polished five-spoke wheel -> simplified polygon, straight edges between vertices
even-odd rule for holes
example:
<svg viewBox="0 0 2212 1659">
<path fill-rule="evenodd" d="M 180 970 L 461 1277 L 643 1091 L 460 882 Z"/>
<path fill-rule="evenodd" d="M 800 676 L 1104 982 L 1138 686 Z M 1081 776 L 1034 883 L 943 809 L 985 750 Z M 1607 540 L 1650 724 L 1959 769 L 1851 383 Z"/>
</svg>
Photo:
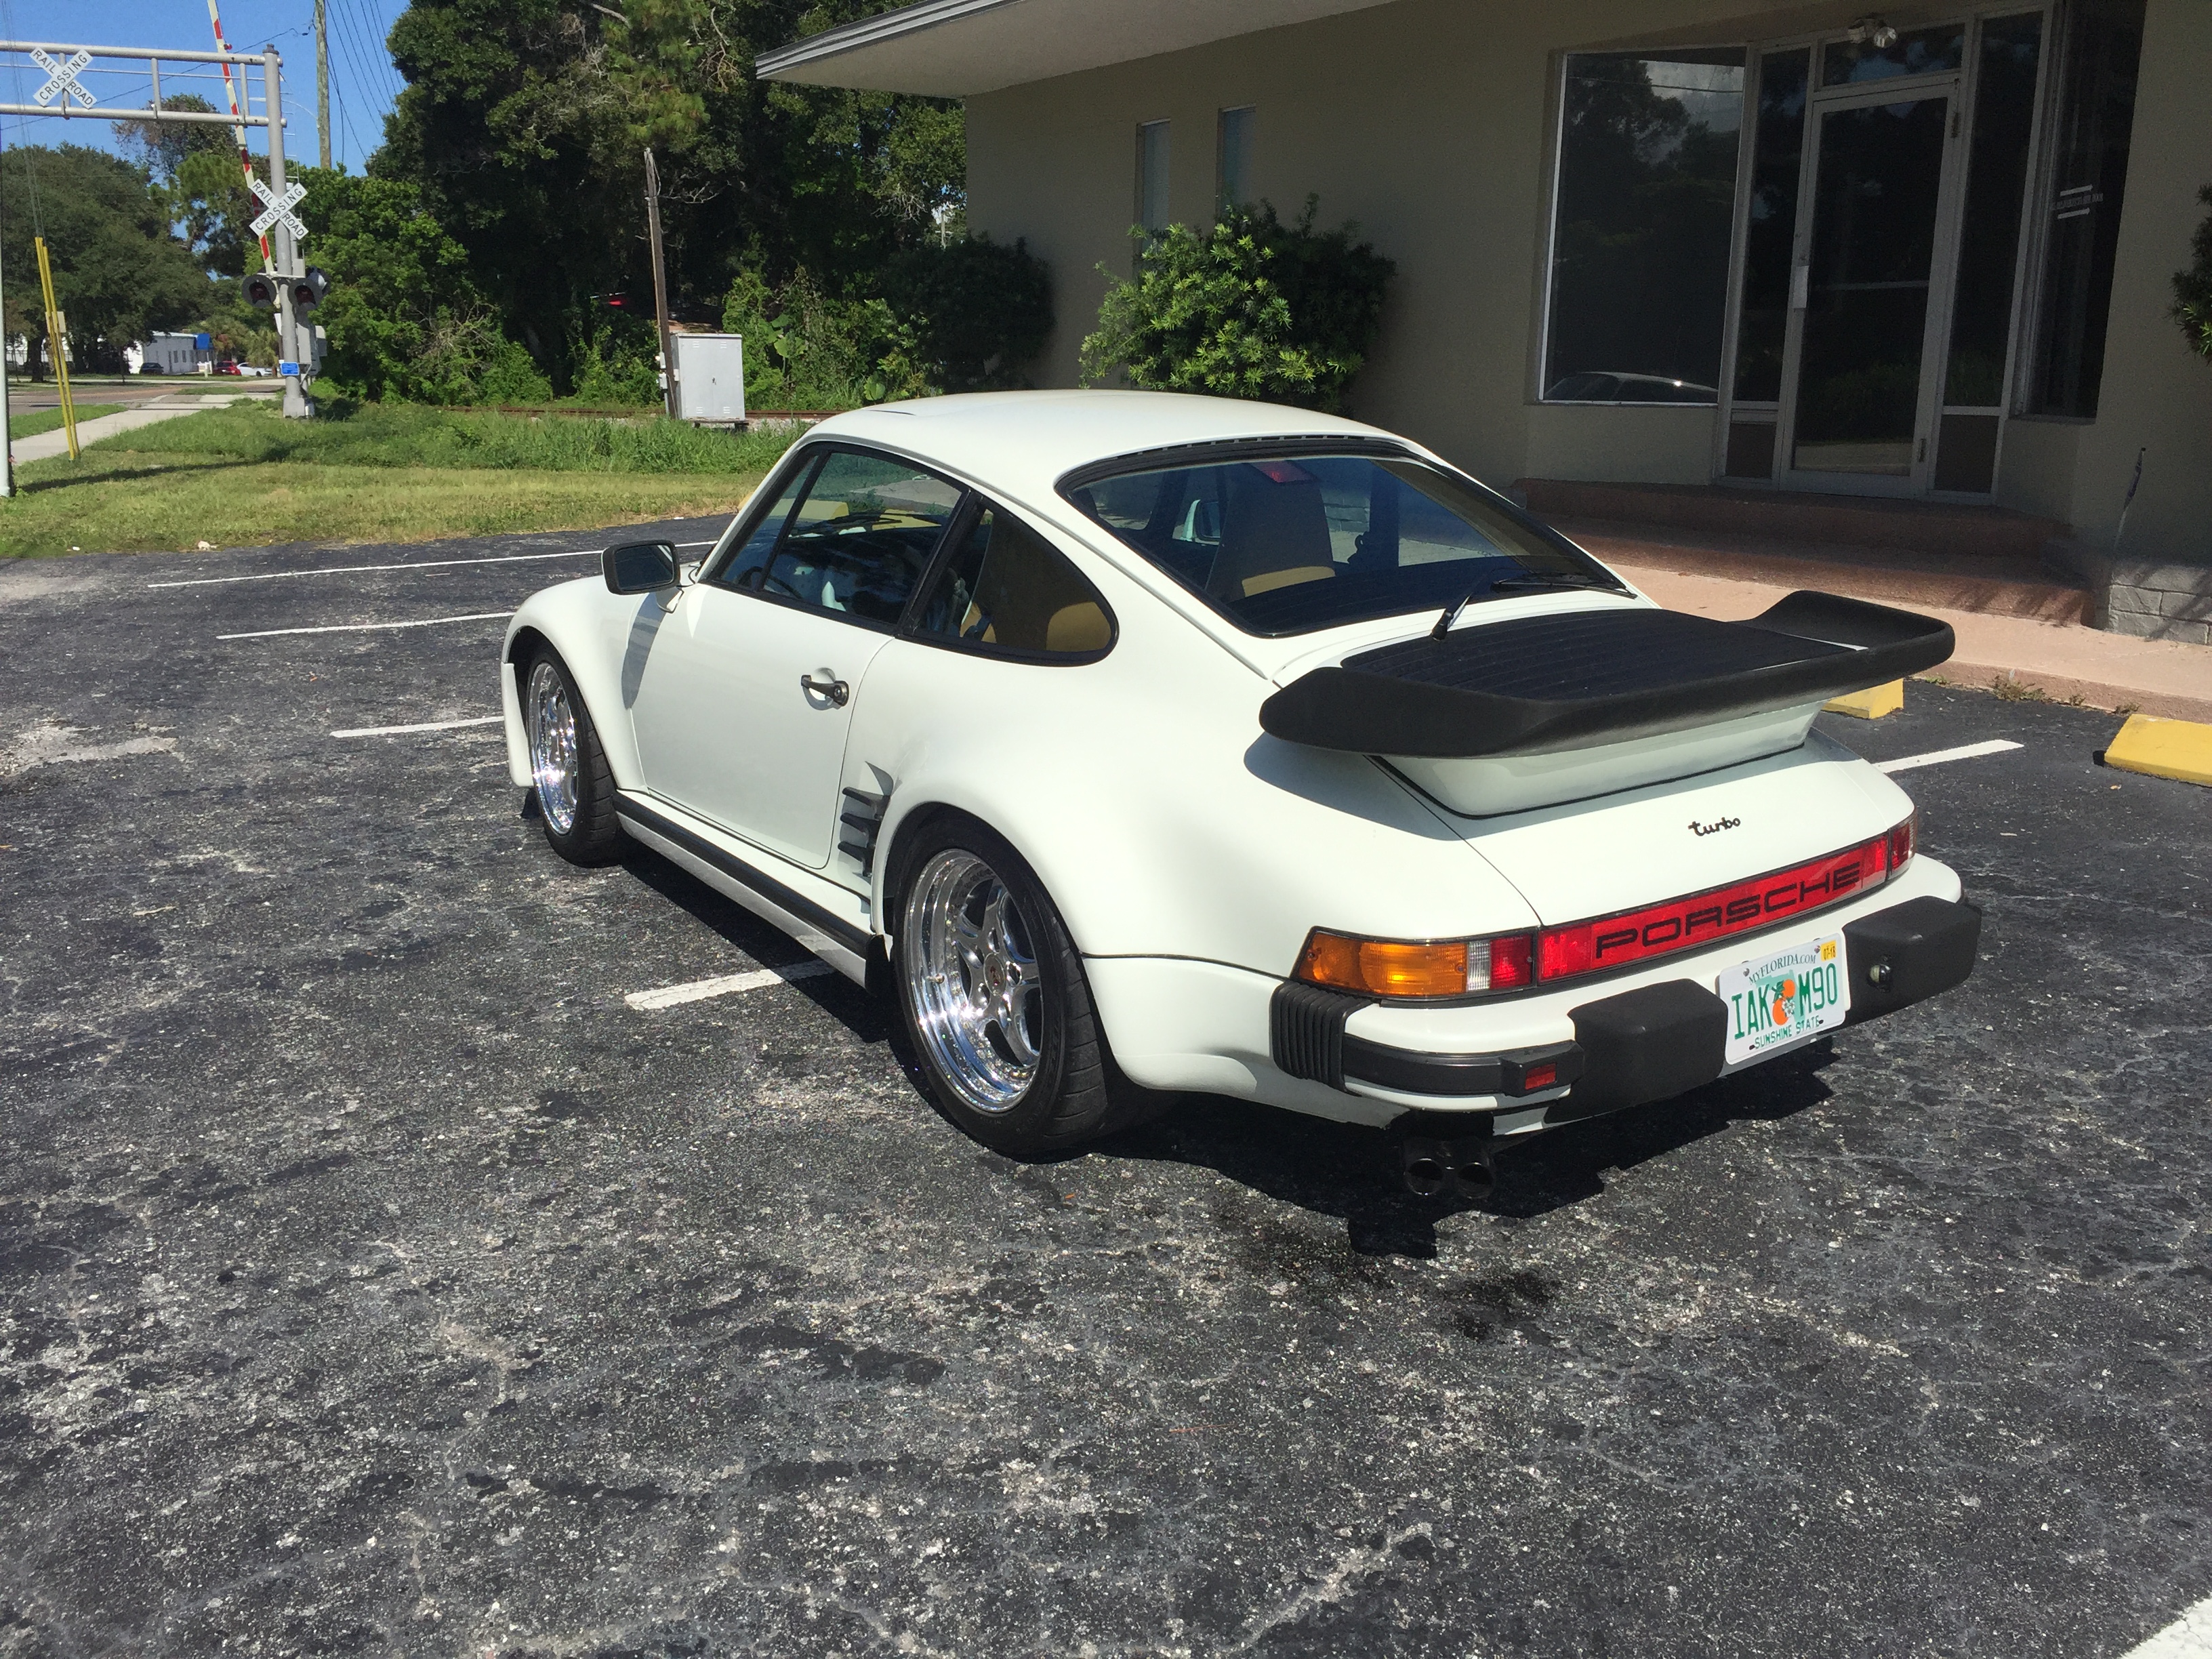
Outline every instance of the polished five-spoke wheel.
<svg viewBox="0 0 2212 1659">
<path fill-rule="evenodd" d="M 526 711 L 534 786 L 544 819 L 558 834 L 566 835 L 574 830 L 579 800 L 579 757 L 575 714 L 561 672 L 550 658 L 541 658 L 532 665 L 526 690 Z"/>
<path fill-rule="evenodd" d="M 611 773 L 588 711 L 567 667 L 551 650 L 542 648 L 520 668 L 519 678 L 532 777 L 532 792 L 550 844 L 566 859 L 582 865 L 602 864 L 620 856 L 623 836 L 614 811 L 614 786 Z"/>
<path fill-rule="evenodd" d="M 960 848 L 947 848 L 932 855 L 915 876 L 905 909 L 907 990 L 920 1036 L 939 1072 L 965 1103 L 978 1112 L 1001 1115 L 1019 1103 L 1034 1084 L 1043 1046 L 1043 990 L 1031 923 L 1004 880 L 979 856 Z"/>
</svg>

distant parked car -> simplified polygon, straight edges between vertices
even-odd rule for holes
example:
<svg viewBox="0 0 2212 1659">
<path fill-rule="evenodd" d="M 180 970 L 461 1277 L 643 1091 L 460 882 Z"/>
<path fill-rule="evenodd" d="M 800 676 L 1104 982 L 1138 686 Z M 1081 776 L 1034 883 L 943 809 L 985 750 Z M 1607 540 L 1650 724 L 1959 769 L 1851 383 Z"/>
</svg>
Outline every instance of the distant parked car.
<svg viewBox="0 0 2212 1659">
<path fill-rule="evenodd" d="M 1583 372 L 1563 376 L 1545 392 L 1547 401 L 1632 404 L 1716 404 L 1719 399 L 1716 386 L 1644 374 L 1611 372 Z"/>
<path fill-rule="evenodd" d="M 273 370 L 268 368 L 240 363 L 234 372 L 244 377 L 268 377 L 273 374 Z"/>
<path fill-rule="evenodd" d="M 240 365 L 234 360 L 226 359 L 216 364 L 214 372 L 219 374 L 237 375 L 241 373 Z"/>
</svg>

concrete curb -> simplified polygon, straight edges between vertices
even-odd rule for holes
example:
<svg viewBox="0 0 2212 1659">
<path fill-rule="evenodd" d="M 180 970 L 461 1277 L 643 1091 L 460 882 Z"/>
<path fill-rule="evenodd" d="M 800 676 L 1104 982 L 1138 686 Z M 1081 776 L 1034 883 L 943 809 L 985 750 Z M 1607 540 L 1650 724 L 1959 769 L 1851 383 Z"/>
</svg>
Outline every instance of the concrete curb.
<svg viewBox="0 0 2212 1659">
<path fill-rule="evenodd" d="M 2107 766 L 2212 787 L 2212 724 L 2132 714 L 2106 750 L 2105 757 Z"/>
</svg>

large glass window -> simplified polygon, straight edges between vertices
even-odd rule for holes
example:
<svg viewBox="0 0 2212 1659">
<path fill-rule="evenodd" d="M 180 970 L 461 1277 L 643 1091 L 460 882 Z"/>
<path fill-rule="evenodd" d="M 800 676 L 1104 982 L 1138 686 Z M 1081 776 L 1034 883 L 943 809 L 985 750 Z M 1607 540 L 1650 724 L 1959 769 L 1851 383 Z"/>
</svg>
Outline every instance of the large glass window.
<svg viewBox="0 0 2212 1659">
<path fill-rule="evenodd" d="M 2063 46 L 2063 76 L 2046 222 L 2036 349 L 2027 406 L 2028 412 L 2088 417 L 2096 414 L 2142 33 L 2145 0 L 2079 0 L 2070 10 Z"/>
<path fill-rule="evenodd" d="M 1777 403 L 1781 396 L 1808 91 L 1809 51 L 1801 48 L 1764 54 L 1760 64 L 1734 392 L 1738 401 Z"/>
<path fill-rule="evenodd" d="M 1543 378 L 1547 399 L 1590 402 L 1717 402 L 1744 85 L 1744 52 L 1732 49 L 1571 55 L 1566 58 L 1552 257 L 1550 307 Z"/>
<path fill-rule="evenodd" d="M 1158 233 L 1169 225 L 1170 151 L 1170 123 L 1164 120 L 1141 124 L 1138 129 L 1135 203 L 1136 223 L 1147 233 Z"/>
<path fill-rule="evenodd" d="M 1003 510 L 986 504 L 940 569 L 917 611 L 916 635 L 994 653 L 1047 657 L 1096 656 L 1111 647 L 1114 629 L 1102 599 L 1067 559 L 1032 529 Z"/>
<path fill-rule="evenodd" d="M 1218 213 L 1252 200 L 1250 174 L 1251 152 L 1256 111 L 1253 106 L 1220 110 L 1218 126 L 1216 209 Z"/>
<path fill-rule="evenodd" d="M 960 487 L 887 456 L 834 449 L 773 509 L 714 580 L 728 586 L 887 625 L 896 624 L 960 500 Z"/>
<path fill-rule="evenodd" d="M 1986 21 L 1980 33 L 1972 145 L 1959 250 L 1944 400 L 1947 406 L 1994 407 L 2002 403 L 2020 228 L 2029 158 L 2043 21 L 2039 12 Z"/>
<path fill-rule="evenodd" d="M 1362 619 L 1554 587 L 1618 586 L 1595 562 L 1488 492 L 1411 459 L 1323 453 L 1144 467 L 1069 489 L 1067 499 L 1110 532 L 1250 633 L 1271 636 L 1301 633 Z"/>
</svg>

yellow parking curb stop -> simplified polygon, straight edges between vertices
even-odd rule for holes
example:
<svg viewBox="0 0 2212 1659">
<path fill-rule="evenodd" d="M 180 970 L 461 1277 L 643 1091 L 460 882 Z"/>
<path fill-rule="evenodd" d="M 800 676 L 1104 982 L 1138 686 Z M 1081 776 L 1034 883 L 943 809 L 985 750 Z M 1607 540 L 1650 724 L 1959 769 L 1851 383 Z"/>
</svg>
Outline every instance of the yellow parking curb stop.
<svg viewBox="0 0 2212 1659">
<path fill-rule="evenodd" d="M 2106 765 L 2138 773 L 2212 787 L 2212 724 L 2136 714 L 2130 715 L 2105 751 Z"/>
<path fill-rule="evenodd" d="M 1824 711 L 1869 720 L 1876 719 L 1901 710 L 1904 702 L 1904 682 L 1900 679 L 1829 701 L 1824 704 Z"/>
</svg>

